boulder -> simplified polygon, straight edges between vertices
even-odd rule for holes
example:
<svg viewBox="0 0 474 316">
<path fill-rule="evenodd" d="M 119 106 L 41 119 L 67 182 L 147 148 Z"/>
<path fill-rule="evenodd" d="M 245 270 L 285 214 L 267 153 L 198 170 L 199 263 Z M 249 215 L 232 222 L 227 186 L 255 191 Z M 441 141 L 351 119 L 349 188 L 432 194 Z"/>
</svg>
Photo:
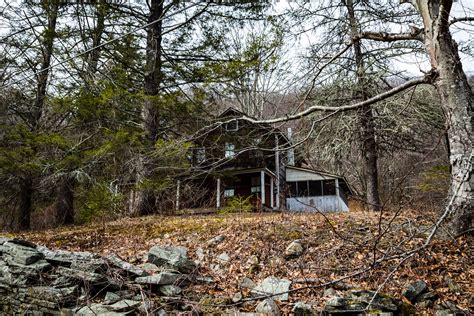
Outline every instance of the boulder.
<svg viewBox="0 0 474 316">
<path fill-rule="evenodd" d="M 228 254 L 224 252 L 225 253 L 221 253 L 217 258 L 219 262 L 224 263 L 224 264 L 229 262 L 230 260 L 230 258 Z"/>
<path fill-rule="evenodd" d="M 89 283 L 93 284 L 106 283 L 107 279 L 104 275 L 96 273 L 84 271 L 77 270 L 59 266 L 61 267 L 57 267 L 55 271 L 59 274 L 66 277 L 83 281 Z"/>
<path fill-rule="evenodd" d="M 255 312 L 263 314 L 273 316 L 279 316 L 280 312 L 278 307 L 274 300 L 270 299 L 265 299 L 264 301 L 260 302 L 257 306 Z"/>
<path fill-rule="evenodd" d="M 149 276 L 141 277 L 137 277 L 134 282 L 141 284 L 162 285 L 169 285 L 177 283 L 178 281 L 183 279 L 183 275 L 177 273 L 169 272 L 164 272 L 166 271 L 155 274 Z"/>
<path fill-rule="evenodd" d="M 402 293 L 403 296 L 407 298 L 410 302 L 415 303 L 418 296 L 423 293 L 427 290 L 427 285 L 424 281 L 420 280 L 411 283 L 407 285 L 404 289 Z"/>
<path fill-rule="evenodd" d="M 112 265 L 121 269 L 131 274 L 138 276 L 145 276 L 149 274 L 142 269 L 125 261 L 114 255 L 111 255 L 105 258 L 112 264 Z"/>
<path fill-rule="evenodd" d="M 289 259 L 298 257 L 302 255 L 304 250 L 301 240 L 295 240 L 289 244 L 286 249 L 284 255 L 286 259 Z"/>
<path fill-rule="evenodd" d="M 110 310 L 116 312 L 128 312 L 133 310 L 137 308 L 141 305 L 140 301 L 125 299 L 117 302 L 107 307 Z"/>
<path fill-rule="evenodd" d="M 217 235 L 219 236 L 216 236 L 207 241 L 207 244 L 210 245 L 216 245 L 224 241 L 225 239 L 225 237 L 221 235 Z"/>
<path fill-rule="evenodd" d="M 34 247 L 29 244 L 10 241 L 8 241 L 1 245 L 0 246 L 0 252 L 3 254 L 7 254 L 11 257 L 13 261 L 19 264 L 25 265 L 29 265 L 35 262 L 44 258 L 44 255 L 40 252 Z"/>
<path fill-rule="evenodd" d="M 183 273 L 190 273 L 194 271 L 197 267 L 195 262 L 187 258 L 187 251 L 185 247 L 162 246 L 157 245 L 150 249 L 147 255 L 147 261 L 156 265 L 159 267 L 166 267 L 170 268 L 175 269 Z"/>
<path fill-rule="evenodd" d="M 240 280 L 239 284 L 240 288 L 243 288 L 252 289 L 256 287 L 256 285 L 250 278 L 244 277 Z"/>
<path fill-rule="evenodd" d="M 299 302 L 295 303 L 292 309 L 293 312 L 295 316 L 310 316 L 315 315 L 315 314 L 311 306 L 302 302 Z"/>
<path fill-rule="evenodd" d="M 289 297 L 288 291 L 290 290 L 291 281 L 284 279 L 279 279 L 273 276 L 265 278 L 260 284 L 253 288 L 251 292 L 253 296 L 271 295 L 273 299 L 281 301 L 287 301 Z"/>
<path fill-rule="evenodd" d="M 179 296 L 177 295 L 181 294 L 182 290 L 179 286 L 176 286 L 171 284 L 169 285 L 164 285 L 159 287 L 159 290 L 163 295 L 168 296 Z"/>
</svg>

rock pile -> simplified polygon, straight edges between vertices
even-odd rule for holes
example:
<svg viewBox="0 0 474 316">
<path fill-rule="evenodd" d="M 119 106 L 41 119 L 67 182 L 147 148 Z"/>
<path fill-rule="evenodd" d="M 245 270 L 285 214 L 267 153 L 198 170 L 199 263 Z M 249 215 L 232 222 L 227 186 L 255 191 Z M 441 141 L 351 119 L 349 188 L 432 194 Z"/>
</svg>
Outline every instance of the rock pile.
<svg viewBox="0 0 474 316">
<path fill-rule="evenodd" d="M 153 246 L 147 254 L 147 263 L 140 266 L 133 265 L 115 256 L 103 257 L 86 252 L 75 252 L 60 250 L 53 250 L 21 240 L 2 238 L 0 242 L 0 314 L 18 314 L 33 313 L 59 315 L 94 315 L 98 314 L 123 315 L 127 313 L 144 312 L 153 308 L 153 297 L 159 293 L 166 296 L 175 296 L 180 294 L 183 286 L 199 279 L 193 275 L 196 270 L 196 264 L 188 258 L 186 249 L 181 247 L 169 247 Z"/>
<path fill-rule="evenodd" d="M 339 296 L 332 296 L 327 302 L 324 311 L 324 315 L 366 315 L 367 313 L 371 314 L 388 316 L 391 315 L 397 315 L 401 313 L 402 309 L 402 303 L 398 300 L 382 295 L 372 291 L 364 290 L 350 290 L 343 297 Z"/>
</svg>

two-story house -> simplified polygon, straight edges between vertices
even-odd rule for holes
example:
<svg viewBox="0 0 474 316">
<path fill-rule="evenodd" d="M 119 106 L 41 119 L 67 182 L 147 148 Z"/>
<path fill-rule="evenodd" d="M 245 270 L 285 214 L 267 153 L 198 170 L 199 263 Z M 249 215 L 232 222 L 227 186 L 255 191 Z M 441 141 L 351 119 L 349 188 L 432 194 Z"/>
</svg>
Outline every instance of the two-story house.
<svg viewBox="0 0 474 316">
<path fill-rule="evenodd" d="M 279 129 L 267 124 L 255 124 L 243 119 L 244 113 L 230 107 L 219 116 L 219 121 L 223 123 L 203 133 L 195 140 L 190 157 L 192 167 L 191 172 L 194 176 L 194 182 L 207 191 L 202 200 L 212 201 L 217 209 L 226 205 L 226 200 L 234 196 L 249 197 L 256 209 L 273 210 L 281 210 L 286 209 L 298 211 L 305 210 L 338 211 L 344 211 L 348 210 L 345 194 L 350 191 L 343 178 L 302 167 L 302 161 L 295 152 L 289 137 Z M 179 199 L 179 191 L 176 198 Z M 176 207 L 179 208 L 179 200 Z"/>
</svg>

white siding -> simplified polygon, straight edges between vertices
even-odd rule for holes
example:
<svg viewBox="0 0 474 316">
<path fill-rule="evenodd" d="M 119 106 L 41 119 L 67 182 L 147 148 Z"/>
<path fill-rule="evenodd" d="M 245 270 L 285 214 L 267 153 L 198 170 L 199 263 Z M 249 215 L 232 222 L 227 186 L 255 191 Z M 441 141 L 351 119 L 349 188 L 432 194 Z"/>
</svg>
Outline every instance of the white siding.
<svg viewBox="0 0 474 316">
<path fill-rule="evenodd" d="M 293 211 L 310 211 L 314 212 L 319 211 L 324 212 L 328 212 L 349 211 L 349 208 L 339 196 L 317 196 L 315 197 L 305 197 L 291 198 L 287 198 L 287 204 L 288 210 Z"/>
<path fill-rule="evenodd" d="M 312 172 L 294 169 L 288 168 L 286 170 L 286 182 L 295 181 L 316 180 L 335 179 L 337 178 L 333 177 L 332 177 Z"/>
</svg>

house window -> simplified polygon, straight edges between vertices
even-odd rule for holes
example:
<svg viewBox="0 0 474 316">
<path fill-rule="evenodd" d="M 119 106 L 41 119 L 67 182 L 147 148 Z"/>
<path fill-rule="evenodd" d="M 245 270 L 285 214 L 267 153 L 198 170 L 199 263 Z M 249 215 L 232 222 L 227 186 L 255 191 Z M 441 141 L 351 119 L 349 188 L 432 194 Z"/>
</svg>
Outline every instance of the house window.
<svg viewBox="0 0 474 316">
<path fill-rule="evenodd" d="M 225 143 L 225 158 L 231 158 L 235 156 L 235 145 L 231 143 Z"/>
<path fill-rule="evenodd" d="M 233 188 L 228 188 L 224 190 L 224 197 L 233 197 L 235 194 L 235 189 Z"/>
<path fill-rule="evenodd" d="M 309 187 L 309 196 L 322 196 L 323 194 L 322 181 L 316 180 L 314 181 L 308 181 Z"/>
<path fill-rule="evenodd" d="M 300 197 L 307 197 L 308 195 L 308 181 L 298 181 L 297 184 L 297 196 Z"/>
<path fill-rule="evenodd" d="M 225 124 L 225 127 L 226 131 L 238 131 L 238 120 L 234 120 L 232 121 L 231 121 Z"/>
<path fill-rule="evenodd" d="M 256 176 L 258 177 L 251 177 L 251 193 L 257 193 L 261 192 L 260 179 L 260 177 Z"/>
<path fill-rule="evenodd" d="M 194 155 L 196 163 L 203 163 L 206 159 L 206 155 L 205 148 L 195 148 L 194 151 Z"/>
<path fill-rule="evenodd" d="M 323 194 L 326 195 L 336 195 L 336 189 L 335 180 L 323 180 Z"/>
</svg>

